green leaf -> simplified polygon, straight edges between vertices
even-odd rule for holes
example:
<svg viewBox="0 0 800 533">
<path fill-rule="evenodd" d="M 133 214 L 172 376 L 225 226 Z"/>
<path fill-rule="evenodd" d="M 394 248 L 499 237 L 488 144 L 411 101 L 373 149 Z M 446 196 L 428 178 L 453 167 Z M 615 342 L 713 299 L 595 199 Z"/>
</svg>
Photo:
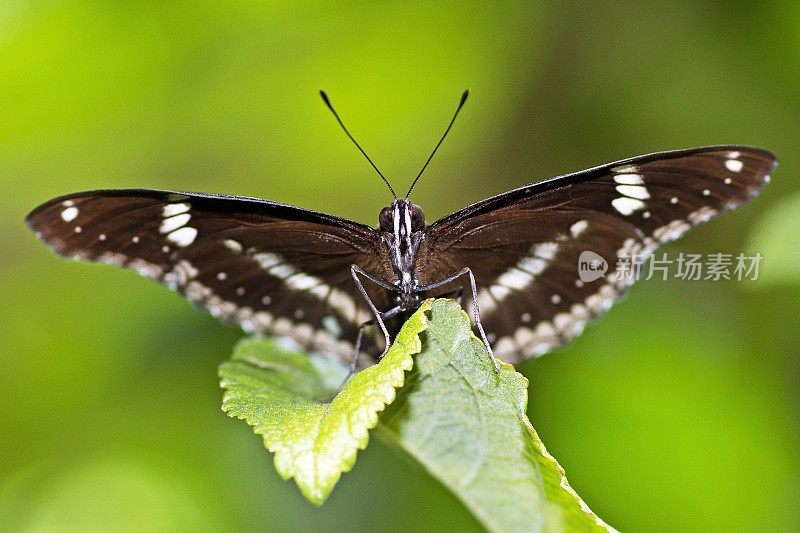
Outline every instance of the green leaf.
<svg viewBox="0 0 800 533">
<path fill-rule="evenodd" d="M 315 505 L 323 504 L 343 472 L 349 471 L 355 463 L 357 450 L 365 448 L 368 442 L 368 431 L 378 423 L 378 412 L 395 399 L 395 389 L 403 385 L 406 371 L 413 366 L 412 355 L 421 350 L 419 335 L 427 326 L 426 312 L 431 304 L 427 301 L 404 325 L 388 353 L 380 362 L 357 373 L 329 404 L 320 400 L 332 396 L 341 379 L 326 382 L 327 370 L 319 369 L 309 356 L 280 348 L 271 342 L 260 339 L 247 339 L 239 343 L 231 359 L 220 366 L 221 385 L 226 391 L 223 400 L 223 410 L 231 416 L 243 419 L 263 436 L 265 447 L 274 454 L 275 468 L 284 479 L 294 478 L 303 495 Z"/>
<path fill-rule="evenodd" d="M 433 305 L 428 329 L 422 335 L 424 348 L 416 357 L 416 363 L 397 399 L 381 416 L 379 435 L 396 444 L 420 463 L 456 495 L 490 531 L 614 531 L 591 511 L 568 484 L 562 468 L 547 451 L 526 416 L 528 381 L 508 364 L 502 364 L 499 374 L 495 372 L 483 345 L 473 334 L 467 316 L 458 304 L 449 300 L 437 300 Z"/>
<path fill-rule="evenodd" d="M 593 513 L 568 484 L 562 468 L 547 451 L 526 416 L 528 380 L 504 362 L 497 374 L 481 341 L 474 336 L 468 318 L 459 305 L 449 299 L 426 303 L 406 323 L 383 361 L 358 373 L 329 404 L 318 400 L 333 393 L 341 377 L 305 354 L 287 351 L 266 340 L 248 339 L 239 344 L 231 361 L 221 364 L 220 373 L 225 394 L 222 407 L 228 414 L 245 420 L 264 438 L 265 446 L 275 454 L 275 467 L 284 479 L 294 478 L 303 495 L 313 503 L 321 506 L 342 474 L 353 467 L 358 449 L 366 448 L 369 429 L 377 426 L 378 435 L 406 452 L 449 488 L 490 531 L 614 531 Z"/>
</svg>

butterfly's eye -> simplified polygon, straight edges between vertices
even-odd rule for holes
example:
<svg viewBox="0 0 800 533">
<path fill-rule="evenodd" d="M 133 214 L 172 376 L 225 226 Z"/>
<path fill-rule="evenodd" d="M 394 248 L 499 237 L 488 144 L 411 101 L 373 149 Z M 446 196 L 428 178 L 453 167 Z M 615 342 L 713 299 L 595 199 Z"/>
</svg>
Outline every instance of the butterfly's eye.
<svg viewBox="0 0 800 533">
<path fill-rule="evenodd" d="M 393 211 L 391 207 L 386 207 L 381 210 L 379 217 L 379 224 L 381 230 L 389 232 L 393 231 Z"/>
<path fill-rule="evenodd" d="M 411 227 L 414 232 L 422 230 L 425 226 L 425 222 L 424 213 L 421 207 L 415 204 L 411 204 Z"/>
</svg>

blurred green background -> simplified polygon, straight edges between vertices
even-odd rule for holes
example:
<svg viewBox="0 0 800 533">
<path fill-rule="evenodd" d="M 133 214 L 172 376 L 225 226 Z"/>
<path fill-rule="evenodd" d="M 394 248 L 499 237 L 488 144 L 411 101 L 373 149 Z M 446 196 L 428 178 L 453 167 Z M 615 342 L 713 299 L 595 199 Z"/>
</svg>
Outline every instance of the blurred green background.
<svg viewBox="0 0 800 533">
<path fill-rule="evenodd" d="M 294 3 L 2 0 L 0 7 L 0 431 L 0 531 L 171 530 L 233 531 L 476 530 L 480 527 L 455 498 L 394 450 L 375 439 L 321 510 L 314 508 L 276 474 L 258 436 L 221 412 L 216 369 L 242 333 L 194 310 L 181 297 L 125 270 L 58 260 L 22 224 L 28 209 L 58 194 L 93 188 L 146 187 L 253 195 L 310 207 L 372 224 L 390 194 L 336 125 L 315 92 L 323 86 L 356 136 L 399 190 L 404 190 L 437 140 L 465 86 L 473 93 L 461 119 L 414 193 L 431 220 L 484 197 L 531 181 L 650 151 L 722 143 L 754 144 L 776 151 L 782 161 L 771 184 L 753 204 L 697 229 L 667 250 L 706 253 L 789 249 L 797 259 L 800 200 L 800 3 L 510 3 L 344 2 L 296 7 Z M 598 515 L 624 531 L 797 531 L 800 505 L 799 274 L 793 263 L 772 277 L 767 252 L 758 282 L 643 281 L 630 296 L 568 347 L 520 366 L 531 381 L 529 414 L 545 443 L 566 469 L 572 484 Z M 787 236 L 769 239 L 768 219 Z"/>
</svg>

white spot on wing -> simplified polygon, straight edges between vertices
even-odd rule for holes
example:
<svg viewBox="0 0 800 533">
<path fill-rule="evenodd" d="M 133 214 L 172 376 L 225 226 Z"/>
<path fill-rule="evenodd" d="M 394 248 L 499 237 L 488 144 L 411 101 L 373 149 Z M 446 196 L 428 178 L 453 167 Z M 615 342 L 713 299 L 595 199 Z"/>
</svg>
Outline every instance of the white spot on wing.
<svg viewBox="0 0 800 533">
<path fill-rule="evenodd" d="M 369 319 L 369 316 L 357 308 L 356 303 L 351 296 L 343 291 L 333 288 L 332 289 L 328 298 L 328 304 L 333 308 L 339 311 L 344 316 L 353 322 L 359 324 Z"/>
<path fill-rule="evenodd" d="M 252 256 L 253 259 L 264 269 L 268 270 L 276 265 L 280 264 L 284 260 L 276 254 L 266 252 L 264 253 L 259 253 Z"/>
<path fill-rule="evenodd" d="M 326 298 L 330 290 L 333 290 L 327 285 L 323 284 L 320 282 L 321 284 L 315 286 L 309 289 L 308 293 L 312 294 L 322 300 Z"/>
<path fill-rule="evenodd" d="M 631 164 L 623 165 L 611 168 L 611 170 L 616 173 L 636 173 L 638 170 L 636 166 Z"/>
<path fill-rule="evenodd" d="M 643 185 L 643 179 L 641 175 L 637 174 L 618 174 L 613 177 L 614 181 L 618 184 L 627 185 Z"/>
<path fill-rule="evenodd" d="M 182 247 L 188 246 L 194 242 L 198 232 L 195 228 L 188 227 L 184 227 L 170 233 L 167 237 L 167 239 Z"/>
<path fill-rule="evenodd" d="M 122 266 L 127 262 L 127 257 L 123 254 L 112 252 L 104 252 L 97 260 L 103 263 L 118 266 Z"/>
<path fill-rule="evenodd" d="M 563 333 L 569 328 L 574 319 L 569 313 L 563 312 L 555 315 L 552 320 L 553 324 L 557 330 Z"/>
<path fill-rule="evenodd" d="M 511 337 L 506 336 L 499 339 L 494 343 L 493 350 L 495 354 L 499 355 L 512 354 L 518 351 L 518 347 Z"/>
<path fill-rule="evenodd" d="M 282 279 L 285 279 L 292 275 L 296 272 L 294 268 L 290 265 L 286 264 L 279 264 L 269 269 L 269 273 L 273 275 Z"/>
<path fill-rule="evenodd" d="M 185 296 L 192 302 L 199 302 L 212 294 L 211 288 L 207 287 L 196 281 L 192 281 L 187 284 L 184 292 Z"/>
<path fill-rule="evenodd" d="M 172 204 L 164 205 L 162 214 L 163 218 L 167 218 L 184 213 L 188 212 L 190 209 L 190 204 L 186 203 L 176 203 Z"/>
<path fill-rule="evenodd" d="M 500 285 L 492 285 L 489 289 L 490 293 L 496 300 L 501 301 L 512 292 L 510 288 Z"/>
<path fill-rule="evenodd" d="M 534 275 L 537 275 L 544 271 L 547 265 L 547 264 L 543 259 L 536 257 L 525 257 L 518 262 L 518 267 Z"/>
<path fill-rule="evenodd" d="M 650 198 L 650 195 L 645 187 L 640 185 L 617 185 L 616 190 L 625 196 L 642 200 Z"/>
<path fill-rule="evenodd" d="M 542 355 L 551 349 L 554 346 L 548 343 L 544 342 L 536 345 L 532 348 L 531 353 L 532 356 L 537 357 Z"/>
<path fill-rule="evenodd" d="M 334 316 L 330 315 L 325 315 L 322 320 L 322 324 L 325 329 L 328 333 L 335 338 L 339 338 L 342 334 L 342 329 L 339 323 Z"/>
<path fill-rule="evenodd" d="M 581 220 L 576 222 L 570 226 L 570 231 L 574 239 L 578 237 L 585 231 L 588 226 L 588 220 Z"/>
<path fill-rule="evenodd" d="M 627 216 L 631 215 L 635 211 L 643 209 L 646 205 L 641 200 L 627 197 L 620 197 L 611 201 L 612 205 L 620 214 Z"/>
<path fill-rule="evenodd" d="M 179 214 L 163 220 L 160 226 L 159 231 L 163 234 L 170 233 L 179 228 L 183 227 L 191 219 L 191 215 L 187 213 Z"/>
<path fill-rule="evenodd" d="M 128 267 L 133 269 L 139 274 L 146 277 L 155 279 L 160 277 L 163 272 L 163 268 L 159 266 L 146 261 L 140 258 L 132 260 L 128 265 Z"/>
<path fill-rule="evenodd" d="M 705 206 L 688 215 L 688 220 L 693 224 L 698 224 L 707 221 L 718 213 L 718 211 L 708 206 Z"/>
<path fill-rule="evenodd" d="M 226 247 L 235 253 L 241 253 L 242 249 L 241 243 L 233 239 L 226 239 L 222 242 Z"/>
<path fill-rule="evenodd" d="M 481 288 L 478 292 L 478 308 L 486 312 L 493 310 L 496 306 L 495 302 L 491 295 L 487 289 Z"/>
<path fill-rule="evenodd" d="M 724 162 L 727 169 L 733 172 L 740 172 L 744 166 L 743 162 L 737 159 L 728 159 Z"/>
<path fill-rule="evenodd" d="M 685 233 L 690 228 L 689 224 L 682 220 L 678 219 L 671 222 L 657 229 L 653 233 L 653 237 L 662 242 L 664 242 L 677 239 Z"/>
<path fill-rule="evenodd" d="M 79 212 L 78 208 L 70 206 L 65 208 L 61 213 L 61 218 L 66 222 L 70 222 L 78 216 Z"/>
<path fill-rule="evenodd" d="M 518 347 L 522 347 L 526 345 L 530 342 L 535 339 L 534 331 L 526 327 L 521 327 L 516 330 L 513 336 L 514 341 Z"/>
<path fill-rule="evenodd" d="M 312 276 L 302 273 L 298 273 L 286 279 L 286 285 L 291 288 L 297 290 L 304 290 L 312 288 L 321 283 L 321 280 Z"/>
<path fill-rule="evenodd" d="M 558 244 L 554 242 L 546 242 L 535 245 L 532 250 L 535 256 L 549 261 L 553 259 L 558 249 Z"/>
<path fill-rule="evenodd" d="M 255 331 L 266 331 L 270 326 L 273 320 L 272 314 L 262 311 L 254 314 L 252 318 L 253 323 Z"/>
<path fill-rule="evenodd" d="M 164 275 L 163 279 L 170 289 L 174 290 L 180 287 L 185 287 L 194 278 L 198 275 L 199 271 L 187 260 L 181 260 L 174 266 L 172 270 Z"/>
<path fill-rule="evenodd" d="M 512 268 L 501 275 L 495 282 L 513 289 L 525 289 L 533 280 L 533 275 L 517 268 Z"/>
</svg>

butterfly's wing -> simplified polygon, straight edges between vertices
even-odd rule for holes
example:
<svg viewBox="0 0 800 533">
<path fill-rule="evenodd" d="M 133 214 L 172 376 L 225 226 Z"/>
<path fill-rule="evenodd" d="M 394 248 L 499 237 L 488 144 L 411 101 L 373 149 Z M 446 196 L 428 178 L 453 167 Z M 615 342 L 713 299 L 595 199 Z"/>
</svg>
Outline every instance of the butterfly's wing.
<svg viewBox="0 0 800 533">
<path fill-rule="evenodd" d="M 629 159 L 522 187 L 473 205 L 440 220 L 427 228 L 417 265 L 417 273 L 423 284 L 470 266 L 475 276 L 482 322 L 498 356 L 511 361 L 539 354 L 563 343 L 580 332 L 587 320 L 605 311 L 635 278 L 629 265 L 638 264 L 660 244 L 678 237 L 691 227 L 751 199 L 768 180 L 776 161 L 774 155 L 762 149 L 738 146 L 722 146 L 651 154 Z M 590 261 L 601 267 L 597 255 L 609 265 L 606 275 L 591 281 Z M 584 275 L 579 271 L 579 261 L 583 261 Z"/>
<path fill-rule="evenodd" d="M 77 259 L 103 262 L 129 268 L 183 293 L 187 298 L 218 317 L 240 324 L 246 331 L 292 337 L 305 347 L 336 351 L 344 357 L 349 356 L 358 325 L 372 316 L 349 275 L 352 263 L 376 275 L 386 276 L 385 265 L 372 228 L 339 218 L 286 205 L 253 198 L 147 190 L 104 190 L 74 194 L 50 200 L 30 213 L 26 220 L 39 237 L 59 254 Z M 381 308 L 388 308 L 390 301 L 385 291 L 375 291 L 370 295 Z M 376 350 L 370 338 L 366 339 L 365 351 Z"/>
</svg>

